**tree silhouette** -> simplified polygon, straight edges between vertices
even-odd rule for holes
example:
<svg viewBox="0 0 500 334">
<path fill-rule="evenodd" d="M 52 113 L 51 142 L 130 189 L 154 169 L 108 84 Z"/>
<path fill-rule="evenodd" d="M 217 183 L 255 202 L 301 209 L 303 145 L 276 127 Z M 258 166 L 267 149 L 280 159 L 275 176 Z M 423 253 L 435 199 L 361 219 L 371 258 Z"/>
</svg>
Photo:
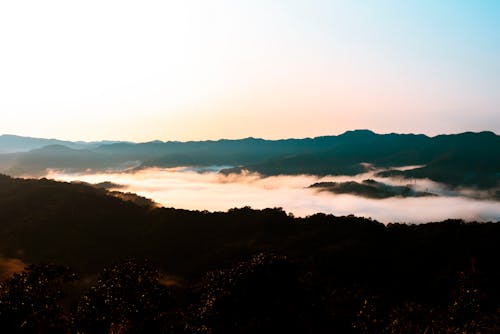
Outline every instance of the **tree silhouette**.
<svg viewBox="0 0 500 334">
<path fill-rule="evenodd" d="M 64 289 L 67 284 L 78 278 L 68 267 L 47 264 L 43 265 L 29 265 L 25 271 L 19 274 L 15 274 L 12 278 L 0 283 L 0 328 L 3 333 L 66 333 L 72 322 L 71 316 L 65 312 L 60 302 L 65 296 Z"/>
<path fill-rule="evenodd" d="M 318 315 L 315 303 L 308 294 L 306 286 L 295 265 L 283 256 L 265 254 L 261 253 L 229 269 L 214 271 L 208 274 L 201 283 L 202 296 L 200 305 L 195 312 L 195 331 L 213 333 L 318 333 L 321 323 L 314 318 Z"/>
<path fill-rule="evenodd" d="M 128 333 L 149 333 L 160 332 L 159 326 L 162 318 L 162 312 L 167 310 L 169 306 L 170 296 L 168 289 L 159 283 L 160 271 L 148 261 L 140 262 L 133 260 L 127 260 L 104 270 L 99 279 L 80 300 L 76 311 L 77 323 L 80 333 L 107 333 L 111 332 Z"/>
</svg>

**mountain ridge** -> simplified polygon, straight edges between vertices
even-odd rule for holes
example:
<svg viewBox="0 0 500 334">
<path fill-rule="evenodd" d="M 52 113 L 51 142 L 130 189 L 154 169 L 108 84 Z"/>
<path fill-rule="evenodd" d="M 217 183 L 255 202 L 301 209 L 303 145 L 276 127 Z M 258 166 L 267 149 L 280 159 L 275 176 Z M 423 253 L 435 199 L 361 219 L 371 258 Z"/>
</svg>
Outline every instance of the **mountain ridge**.
<svg viewBox="0 0 500 334">
<path fill-rule="evenodd" d="M 113 143 L 103 143 L 95 147 L 85 148 L 69 148 L 65 151 L 62 147 L 38 148 L 30 151 L 7 154 L 0 154 L 0 171 L 15 176 L 28 175 L 43 176 L 48 169 L 54 169 L 74 171 L 88 171 L 123 170 L 123 166 L 133 165 L 139 168 L 224 165 L 233 167 L 221 172 L 226 173 L 236 173 L 246 170 L 264 175 L 297 174 L 332 175 L 354 175 L 366 171 L 365 162 L 381 168 L 396 167 L 392 174 L 396 176 L 412 178 L 427 178 L 453 186 L 488 188 L 498 187 L 500 179 L 500 137 L 491 131 L 471 132 L 430 137 L 422 134 L 378 134 L 370 130 L 352 130 L 336 136 L 320 136 L 315 138 L 268 140 L 250 137 L 245 139 L 231 140 L 223 139 L 215 141 L 164 142 L 158 141 L 142 143 L 121 142 Z M 410 166 L 423 165 L 420 169 L 397 171 L 397 167 Z"/>
</svg>

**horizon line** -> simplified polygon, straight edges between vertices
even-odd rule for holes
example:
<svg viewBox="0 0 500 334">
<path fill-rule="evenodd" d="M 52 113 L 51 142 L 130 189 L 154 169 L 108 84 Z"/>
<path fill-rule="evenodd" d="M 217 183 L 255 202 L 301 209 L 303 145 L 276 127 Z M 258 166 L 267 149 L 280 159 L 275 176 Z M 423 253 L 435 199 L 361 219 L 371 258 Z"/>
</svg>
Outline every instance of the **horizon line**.
<svg viewBox="0 0 500 334">
<path fill-rule="evenodd" d="M 251 139 L 256 140 L 270 141 L 293 140 L 300 140 L 313 139 L 327 137 L 335 137 L 344 135 L 348 133 L 359 132 L 369 132 L 378 135 L 405 135 L 424 136 L 430 138 L 449 135 L 459 135 L 469 133 L 479 134 L 482 133 L 491 133 L 498 137 L 500 135 L 493 130 L 489 130 L 473 131 L 471 130 L 459 132 L 452 132 L 440 133 L 435 135 L 431 135 L 424 133 L 416 133 L 412 132 L 406 133 L 390 131 L 392 132 L 379 132 L 369 129 L 359 129 L 346 130 L 337 134 L 327 134 L 315 136 L 278 138 L 276 139 L 249 136 L 244 137 L 209 139 L 187 140 L 165 140 L 155 139 L 144 141 L 138 141 L 114 139 L 81 140 L 66 139 L 60 138 L 40 137 L 36 137 L 28 135 L 21 135 L 9 133 L 0 134 L 0 138 L 6 136 L 38 140 L 49 140 L 62 141 L 74 143 L 82 143 L 86 144 L 107 142 L 118 143 L 143 144 L 152 143 L 181 143 L 204 142 L 230 141 L 249 140 Z"/>
</svg>

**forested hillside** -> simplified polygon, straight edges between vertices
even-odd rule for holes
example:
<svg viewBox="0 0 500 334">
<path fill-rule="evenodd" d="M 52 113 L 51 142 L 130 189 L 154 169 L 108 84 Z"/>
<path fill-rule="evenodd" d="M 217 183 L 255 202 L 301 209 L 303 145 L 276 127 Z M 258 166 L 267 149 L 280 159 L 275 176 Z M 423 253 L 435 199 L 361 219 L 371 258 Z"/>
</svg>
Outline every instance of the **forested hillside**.
<svg viewBox="0 0 500 334">
<path fill-rule="evenodd" d="M 353 175 L 366 171 L 366 163 L 381 168 L 395 168 L 385 175 L 396 175 L 411 178 L 428 178 L 454 187 L 459 186 L 486 188 L 496 188 L 500 180 L 500 137 L 492 132 L 466 133 L 429 137 L 424 135 L 402 134 L 377 134 L 367 130 L 355 130 L 339 135 L 300 139 L 270 140 L 250 138 L 238 140 L 228 140 L 189 142 L 165 142 L 157 141 L 145 143 L 103 143 L 96 145 L 88 145 L 83 149 L 70 149 L 60 143 L 28 152 L 0 154 L 0 171 L 10 175 L 33 175 L 42 176 L 50 169 L 64 170 L 69 172 L 86 171 L 123 170 L 129 168 L 194 166 L 234 166 L 224 169 L 224 173 L 238 172 L 248 170 L 267 175 L 293 174 L 336 175 Z M 423 166 L 408 170 L 397 170 L 404 166 Z"/>
<path fill-rule="evenodd" d="M 353 216 L 341 217 L 319 214 L 304 218 L 295 218 L 278 209 L 254 210 L 250 208 L 233 209 L 227 212 L 200 212 L 142 206 L 120 199 L 104 190 L 89 185 L 61 183 L 48 180 L 26 180 L 0 176 L 0 233 L 2 262 L 15 261 L 27 264 L 52 263 L 72 267 L 68 270 L 57 267 L 33 267 L 26 273 L 2 284 L 0 288 L 1 306 L 28 298 L 43 298 L 22 289 L 27 284 L 47 284 L 34 289 L 55 288 L 67 280 L 75 282 L 66 294 L 71 301 L 62 298 L 59 312 L 75 312 L 80 327 L 92 332 L 98 327 L 104 332 L 120 323 L 133 334 L 135 326 L 176 326 L 178 332 L 206 331 L 216 333 L 272 332 L 286 325 L 290 332 L 389 332 L 405 326 L 425 326 L 438 329 L 470 326 L 492 328 L 500 302 L 500 269 L 497 264 L 500 253 L 500 226 L 496 223 L 470 223 L 451 221 L 418 225 L 394 224 L 384 225 L 372 220 Z M 13 308 L 0 314 L 0 319 L 6 326 L 19 317 L 34 326 L 46 326 L 41 319 L 27 320 L 36 310 L 17 309 L 22 313 L 5 318 L 5 314 L 17 314 Z M 148 304 L 134 302 L 134 289 L 147 289 Z M 139 307 L 148 324 L 120 308 Z M 115 304 L 99 304 L 108 295 L 121 300 Z M 105 286 L 106 279 L 123 288 L 109 289 Z M 161 299 L 156 291 L 167 289 L 168 299 Z M 97 282 L 94 275 L 101 273 L 104 267 L 110 267 Z M 447 318 L 454 306 L 455 319 Z M 108 313 L 111 320 L 99 319 Z M 63 322 L 62 329 L 71 324 Z"/>
</svg>

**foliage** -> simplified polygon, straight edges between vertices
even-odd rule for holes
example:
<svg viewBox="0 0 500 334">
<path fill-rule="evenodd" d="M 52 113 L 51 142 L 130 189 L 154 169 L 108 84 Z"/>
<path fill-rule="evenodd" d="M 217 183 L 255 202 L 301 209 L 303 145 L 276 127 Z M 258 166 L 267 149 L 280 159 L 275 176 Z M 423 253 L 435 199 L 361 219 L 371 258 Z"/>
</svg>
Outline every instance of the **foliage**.
<svg viewBox="0 0 500 334">
<path fill-rule="evenodd" d="M 498 332 L 500 320 L 500 268 L 497 263 L 500 252 L 500 225 L 496 223 L 467 223 L 455 220 L 418 225 L 404 224 L 384 225 L 372 220 L 353 216 L 339 217 L 322 213 L 300 219 L 287 214 L 280 208 L 257 210 L 247 207 L 221 212 L 194 211 L 142 207 L 111 196 L 104 190 L 81 184 L 70 184 L 44 180 L 23 180 L 0 176 L 0 254 L 5 258 L 15 258 L 26 263 L 56 262 L 70 265 L 82 274 L 83 280 L 74 283 L 82 287 L 106 266 L 105 270 L 85 293 L 73 291 L 73 304 L 66 297 L 76 277 L 69 268 L 50 265 L 36 265 L 0 284 L 0 328 L 10 333 L 109 333 L 190 333 L 194 332 L 231 333 L 273 332 L 308 333 L 336 332 L 341 333 L 437 333 Z M 161 271 L 179 278 L 177 285 L 168 289 L 162 285 Z M 119 258 L 151 258 L 151 262 L 127 261 L 108 266 Z"/>
<path fill-rule="evenodd" d="M 159 283 L 160 271 L 148 261 L 142 262 L 128 260 L 109 268 L 105 269 L 96 283 L 81 298 L 77 308 L 76 315 L 78 321 L 77 325 L 81 333 L 106 333 L 110 332 L 129 333 L 150 333 L 159 331 L 158 325 L 161 318 L 161 313 L 168 309 L 170 300 L 168 289 Z"/>
<path fill-rule="evenodd" d="M 194 329 L 198 332 L 217 333 L 275 333 L 279 332 L 294 333 L 321 333 L 321 311 L 307 292 L 306 286 L 295 265 L 289 261 L 286 257 L 262 253 L 254 256 L 248 261 L 244 261 L 229 269 L 213 271 L 206 275 L 198 288 L 202 291 L 201 301 L 194 313 L 195 323 Z"/>
<path fill-rule="evenodd" d="M 71 325 L 72 319 L 64 310 L 60 302 L 65 296 L 63 289 L 68 283 L 77 279 L 76 275 L 67 267 L 46 264 L 48 265 L 29 265 L 23 273 L 15 274 L 12 278 L 0 283 L 0 327 L 3 333 L 65 333 Z"/>
</svg>

